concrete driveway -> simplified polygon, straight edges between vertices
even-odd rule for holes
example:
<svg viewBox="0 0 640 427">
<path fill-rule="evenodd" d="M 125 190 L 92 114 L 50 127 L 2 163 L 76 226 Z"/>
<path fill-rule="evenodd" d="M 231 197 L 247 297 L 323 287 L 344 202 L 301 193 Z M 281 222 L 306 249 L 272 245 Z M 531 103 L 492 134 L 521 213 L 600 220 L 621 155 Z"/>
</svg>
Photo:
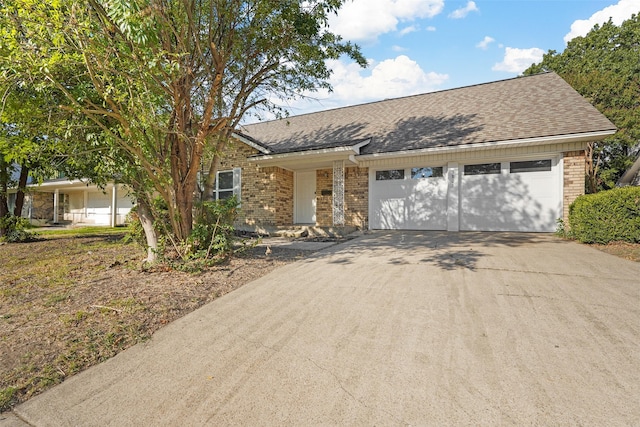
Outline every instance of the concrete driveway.
<svg viewBox="0 0 640 427">
<path fill-rule="evenodd" d="M 376 232 L 316 253 L 313 257 L 282 268 L 223 297 L 159 331 L 149 342 L 132 348 L 16 408 L 14 413 L 30 425 L 155 425 L 594 425 L 640 425 L 640 265 L 550 235 L 497 233 Z"/>
</svg>

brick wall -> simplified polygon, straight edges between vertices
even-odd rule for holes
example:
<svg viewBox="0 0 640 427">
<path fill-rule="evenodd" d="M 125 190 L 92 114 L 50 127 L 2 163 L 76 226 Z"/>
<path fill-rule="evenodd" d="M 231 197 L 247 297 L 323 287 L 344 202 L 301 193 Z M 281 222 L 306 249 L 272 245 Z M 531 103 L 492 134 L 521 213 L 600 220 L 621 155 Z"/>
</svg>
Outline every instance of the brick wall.
<svg viewBox="0 0 640 427">
<path fill-rule="evenodd" d="M 242 168 L 241 207 L 238 219 L 238 224 L 253 226 L 271 226 L 283 224 L 291 224 L 293 217 L 293 173 L 277 167 L 261 168 L 254 164 L 248 162 L 247 157 L 258 153 L 258 151 L 241 142 L 233 141 L 228 146 L 220 166 L 220 170 L 228 170 L 238 167 Z"/>
<path fill-rule="evenodd" d="M 333 226 L 333 169 L 323 169 L 316 172 L 316 225 L 320 226 L 329 227 Z"/>
<path fill-rule="evenodd" d="M 569 205 L 580 195 L 584 194 L 585 184 L 585 151 L 579 151 L 563 152 L 563 166 L 564 170 L 563 185 L 563 220 L 567 223 L 568 219 Z"/>
<path fill-rule="evenodd" d="M 345 198 L 344 202 L 345 214 L 345 225 L 366 228 L 368 220 L 368 168 L 348 167 L 345 170 Z M 316 183 L 316 221 L 318 226 L 333 226 L 333 173 L 332 169 L 317 170 Z M 323 189 L 326 194 L 322 195 Z"/>
<path fill-rule="evenodd" d="M 270 184 L 270 188 L 275 188 L 276 193 L 275 200 L 276 213 L 275 224 L 278 225 L 288 225 L 293 223 L 293 205 L 294 183 L 294 176 L 293 172 L 281 168 L 273 167 L 271 173 L 273 177 Z"/>
<path fill-rule="evenodd" d="M 345 225 L 354 226 L 359 228 L 366 229 L 368 225 L 368 168 L 352 167 L 345 168 Z"/>
<path fill-rule="evenodd" d="M 294 173 L 278 167 L 260 168 L 254 164 L 248 162 L 247 157 L 258 153 L 258 151 L 240 142 L 235 141 L 228 146 L 224 157 L 221 162 L 220 170 L 228 170 L 238 167 L 242 168 L 241 208 L 238 220 L 238 225 L 261 226 L 293 225 Z M 345 225 L 366 228 L 368 221 L 368 168 L 348 167 L 345 170 Z M 316 170 L 316 226 L 333 226 L 333 169 Z"/>
</svg>

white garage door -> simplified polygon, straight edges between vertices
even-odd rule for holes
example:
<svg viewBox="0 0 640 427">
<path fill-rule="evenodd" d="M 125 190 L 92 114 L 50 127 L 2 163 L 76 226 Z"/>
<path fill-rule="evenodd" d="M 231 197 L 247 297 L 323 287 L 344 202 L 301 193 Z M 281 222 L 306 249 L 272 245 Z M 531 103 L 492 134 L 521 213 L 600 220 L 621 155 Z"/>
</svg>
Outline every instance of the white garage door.
<svg viewBox="0 0 640 427">
<path fill-rule="evenodd" d="M 379 170 L 372 173 L 371 177 L 370 208 L 370 228 L 376 229 L 446 230 L 447 226 L 447 198 L 446 167 L 419 167 L 400 169 Z"/>
<path fill-rule="evenodd" d="M 562 217 L 560 174 L 557 159 L 534 160 L 463 165 L 461 169 L 460 192 L 460 230 L 495 231 L 520 231 L 553 232 L 556 228 L 556 219 Z"/>
</svg>

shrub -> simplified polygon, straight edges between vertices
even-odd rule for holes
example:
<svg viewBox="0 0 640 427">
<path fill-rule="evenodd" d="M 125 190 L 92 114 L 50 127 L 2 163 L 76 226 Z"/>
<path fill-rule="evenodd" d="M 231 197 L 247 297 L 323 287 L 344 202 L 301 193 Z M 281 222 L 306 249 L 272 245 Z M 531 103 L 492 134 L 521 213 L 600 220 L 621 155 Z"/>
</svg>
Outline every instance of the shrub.
<svg viewBox="0 0 640 427">
<path fill-rule="evenodd" d="M 3 231 L 0 241 L 13 242 L 23 242 L 33 240 L 37 234 L 26 231 L 31 226 L 28 219 L 8 214 L 0 219 L 0 227 Z"/>
<path fill-rule="evenodd" d="M 569 236 L 585 243 L 606 243 L 614 241 L 624 241 L 633 243 L 640 242 L 640 187 L 631 186 L 604 191 L 598 193 L 580 196 L 569 206 Z"/>
<path fill-rule="evenodd" d="M 233 225 L 237 217 L 238 202 L 235 196 L 224 200 L 214 201 L 205 201 L 197 205 L 197 213 L 194 226 L 189 241 L 193 257 L 208 259 L 214 256 L 226 256 L 232 251 L 235 234 L 235 229 Z"/>
</svg>

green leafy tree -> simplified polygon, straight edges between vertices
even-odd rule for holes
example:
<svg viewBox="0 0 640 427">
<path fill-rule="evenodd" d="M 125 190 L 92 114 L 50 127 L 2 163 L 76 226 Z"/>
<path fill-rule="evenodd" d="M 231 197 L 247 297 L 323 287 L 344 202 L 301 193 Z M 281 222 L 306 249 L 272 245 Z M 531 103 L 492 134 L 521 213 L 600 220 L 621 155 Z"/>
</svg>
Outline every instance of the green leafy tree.
<svg viewBox="0 0 640 427">
<path fill-rule="evenodd" d="M 555 71 L 617 126 L 619 132 L 603 141 L 590 144 L 587 151 L 587 192 L 592 193 L 602 189 L 613 188 L 617 180 L 633 161 L 634 150 L 640 141 L 640 13 L 625 21 L 619 26 L 614 25 L 610 20 L 601 26 L 597 24 L 586 36 L 575 38 L 568 43 L 566 49 L 561 53 L 551 50 L 545 54 L 541 63 L 533 65 L 523 73 L 527 75 L 548 71 Z"/>
<path fill-rule="evenodd" d="M 168 207 L 173 236 L 179 241 L 185 242 L 193 227 L 192 215 L 199 171 L 205 161 L 211 161 L 210 176 L 215 176 L 215 170 L 229 135 L 248 111 L 261 108 L 277 110 L 274 101 L 299 96 L 304 92 L 327 87 L 330 72 L 324 61 L 346 55 L 365 65 L 358 48 L 328 31 L 326 18 L 341 6 L 343 0 L 258 0 L 248 1 L 226 0 L 166 1 L 152 0 L 7 0 L 1 24 L 11 47 L 10 61 L 17 61 L 23 69 L 41 72 L 46 82 L 67 97 L 65 109 L 85 117 L 102 131 L 104 139 L 121 152 L 120 160 L 128 166 L 121 178 L 132 187 L 140 207 L 151 207 L 154 195 L 160 195 Z M 66 70 L 80 68 L 84 72 L 72 79 Z"/>
<path fill-rule="evenodd" d="M 53 110 L 50 98 L 43 93 L 39 93 L 17 82 L 10 82 L 6 79 L 0 78 L 0 89 L 4 95 L 2 104 L 0 108 L 0 218 L 8 219 L 0 224 L 0 237 L 9 233 L 8 226 L 17 222 L 7 218 L 11 216 L 19 217 L 22 213 L 29 175 L 32 179 L 40 180 L 54 172 L 55 166 L 54 158 L 59 147 L 59 141 L 53 133 L 50 126 Z M 16 195 L 14 211 L 9 211 L 8 200 L 9 189 L 13 189 Z"/>
</svg>

